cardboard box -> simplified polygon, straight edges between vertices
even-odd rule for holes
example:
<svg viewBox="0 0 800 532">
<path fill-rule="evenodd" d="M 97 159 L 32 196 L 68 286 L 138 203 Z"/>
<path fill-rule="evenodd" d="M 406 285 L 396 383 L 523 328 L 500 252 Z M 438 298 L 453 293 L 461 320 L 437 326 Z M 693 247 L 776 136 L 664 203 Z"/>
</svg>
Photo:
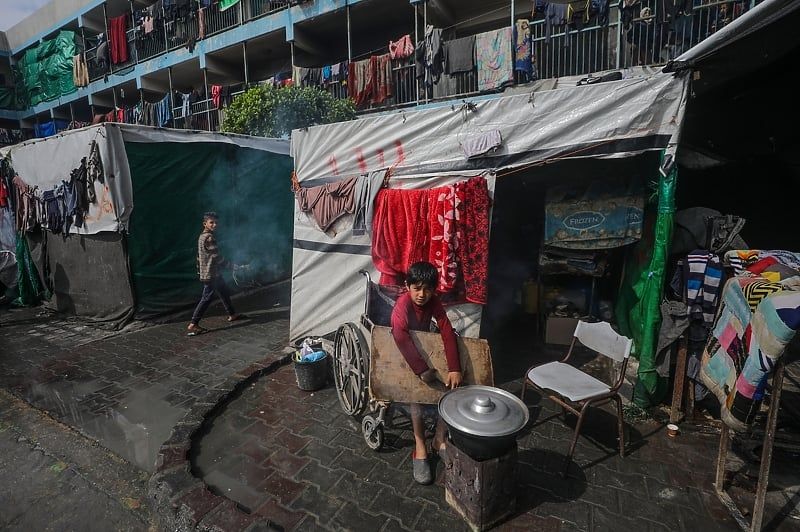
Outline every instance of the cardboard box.
<svg viewBox="0 0 800 532">
<path fill-rule="evenodd" d="M 571 343 L 578 320 L 577 318 L 548 316 L 546 320 L 545 337 L 545 342 L 549 344 L 564 345 L 568 345 Z"/>
</svg>

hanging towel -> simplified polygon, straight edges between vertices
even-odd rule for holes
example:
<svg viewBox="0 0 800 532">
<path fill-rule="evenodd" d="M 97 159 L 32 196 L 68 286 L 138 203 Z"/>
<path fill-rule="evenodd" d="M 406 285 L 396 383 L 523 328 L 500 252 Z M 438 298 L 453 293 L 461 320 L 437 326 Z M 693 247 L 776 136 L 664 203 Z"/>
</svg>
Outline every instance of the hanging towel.
<svg viewBox="0 0 800 532">
<path fill-rule="evenodd" d="M 117 64 L 127 62 L 129 58 L 126 34 L 127 22 L 127 15 L 122 15 L 109 20 L 109 36 L 111 56 L 111 64 Z"/>
<path fill-rule="evenodd" d="M 466 300 L 473 303 L 486 304 L 488 300 L 488 276 L 490 199 L 486 179 L 480 175 L 464 182 L 457 184 L 457 188 L 463 188 L 463 194 L 464 200 L 459 220 L 460 232 L 458 251 L 458 258 L 462 272 Z"/>
<path fill-rule="evenodd" d="M 475 35 L 465 37 L 445 42 L 443 48 L 444 52 L 445 70 L 446 74 L 453 74 L 459 72 L 471 72 L 475 67 Z"/>
<path fill-rule="evenodd" d="M 354 187 L 358 178 L 352 178 L 311 188 L 300 188 L 294 193 L 299 207 L 302 212 L 311 212 L 321 230 L 325 233 L 340 217 L 354 212 Z"/>
<path fill-rule="evenodd" d="M 478 89 L 482 91 L 501 88 L 504 84 L 509 83 L 513 80 L 512 61 L 510 56 L 511 44 L 511 28 L 507 27 L 497 30 L 483 33 L 476 36 L 476 60 L 478 72 Z"/>
<path fill-rule="evenodd" d="M 376 197 L 373 224 L 372 253 L 374 266 L 381 274 L 380 285 L 403 285 L 408 266 L 416 262 L 428 259 L 428 224 L 423 222 L 429 219 L 428 200 L 430 195 L 428 190 L 415 190 L 381 189 Z"/>
<path fill-rule="evenodd" d="M 86 87 L 89 83 L 88 69 L 82 54 L 78 54 L 73 57 L 73 80 L 76 87 Z"/>
</svg>

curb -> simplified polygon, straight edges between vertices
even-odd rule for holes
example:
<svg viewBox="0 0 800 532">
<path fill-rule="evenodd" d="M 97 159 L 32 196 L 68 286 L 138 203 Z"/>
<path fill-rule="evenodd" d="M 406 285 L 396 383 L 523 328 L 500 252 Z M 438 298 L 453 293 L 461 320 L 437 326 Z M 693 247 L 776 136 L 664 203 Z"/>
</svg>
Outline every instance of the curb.
<svg viewBox="0 0 800 532">
<path fill-rule="evenodd" d="M 230 399 L 257 379 L 291 361 L 291 354 L 283 353 L 274 359 L 255 363 L 237 372 L 220 384 L 212 388 L 204 399 L 196 403 L 175 426 L 169 439 L 162 444 L 159 450 L 156 465 L 156 472 L 148 482 L 147 495 L 151 502 L 156 519 L 164 529 L 179 532 L 201 531 L 206 532 L 241 530 L 282 530 L 267 519 L 246 513 L 228 498 L 216 494 L 199 478 L 193 475 L 189 455 L 195 438 L 203 432 L 208 421 L 214 418 Z"/>
</svg>

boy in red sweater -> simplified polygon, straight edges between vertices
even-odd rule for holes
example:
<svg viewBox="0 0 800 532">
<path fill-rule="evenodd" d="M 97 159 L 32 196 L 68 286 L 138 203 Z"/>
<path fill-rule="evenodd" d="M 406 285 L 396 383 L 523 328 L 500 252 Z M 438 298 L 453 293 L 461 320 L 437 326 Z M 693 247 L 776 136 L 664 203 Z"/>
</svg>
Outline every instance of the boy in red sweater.
<svg viewBox="0 0 800 532">
<path fill-rule="evenodd" d="M 438 282 L 438 272 L 434 266 L 427 262 L 418 262 L 411 265 L 407 273 L 405 283 L 408 291 L 399 297 L 392 312 L 391 321 L 392 334 L 400 351 L 413 372 L 426 383 L 430 383 L 438 379 L 435 370 L 429 367 L 421 356 L 409 333 L 409 330 L 430 331 L 431 321 L 435 321 L 443 340 L 448 367 L 448 373 L 443 383 L 451 390 L 462 383 L 462 375 L 455 333 L 440 300 L 435 293 Z M 412 425 L 415 441 L 415 449 L 413 455 L 413 478 L 421 484 L 430 484 L 434 479 L 427 461 L 427 453 L 422 412 L 419 404 L 411 404 Z M 444 437 L 446 426 L 440 419 L 436 429 L 432 449 L 437 452 L 444 448 Z"/>
</svg>

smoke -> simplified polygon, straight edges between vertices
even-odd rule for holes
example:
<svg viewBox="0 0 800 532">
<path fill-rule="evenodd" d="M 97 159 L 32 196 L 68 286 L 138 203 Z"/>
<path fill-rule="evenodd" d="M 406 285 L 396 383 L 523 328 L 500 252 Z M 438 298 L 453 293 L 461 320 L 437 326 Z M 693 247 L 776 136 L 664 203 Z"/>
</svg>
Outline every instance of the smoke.
<svg viewBox="0 0 800 532">
<path fill-rule="evenodd" d="M 293 214 L 293 196 L 290 190 L 290 178 L 292 163 L 289 157 L 270 153 L 259 150 L 226 145 L 202 189 L 206 208 L 218 212 L 219 220 L 217 238 L 223 256 L 237 265 L 248 265 L 239 272 L 248 285 L 272 283 L 289 277 L 291 271 Z"/>
</svg>

